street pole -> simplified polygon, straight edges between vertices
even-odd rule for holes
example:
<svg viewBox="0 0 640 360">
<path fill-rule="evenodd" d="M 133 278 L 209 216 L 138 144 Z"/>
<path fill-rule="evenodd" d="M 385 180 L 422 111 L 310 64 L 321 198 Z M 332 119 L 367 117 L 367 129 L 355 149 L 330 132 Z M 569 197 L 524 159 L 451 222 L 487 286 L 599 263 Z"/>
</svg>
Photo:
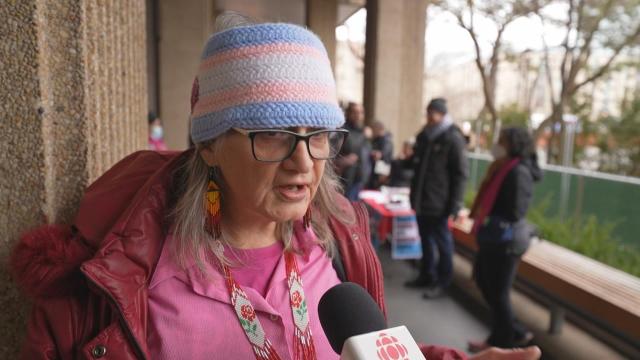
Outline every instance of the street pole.
<svg viewBox="0 0 640 360">
<path fill-rule="evenodd" d="M 478 190 L 478 169 L 479 163 L 478 165 L 479 159 L 477 155 L 473 160 L 471 168 L 471 175 L 474 192 Z M 475 123 L 476 123 L 475 135 L 474 154 L 480 154 L 480 149 L 479 144 L 481 135 L 482 127 L 482 122 L 478 118 Z"/>
<path fill-rule="evenodd" d="M 572 167 L 573 163 L 574 140 L 576 124 L 578 119 L 575 115 L 567 114 L 562 117 L 565 124 L 565 133 L 562 160 L 562 166 L 567 168 Z M 564 171 L 563 170 L 561 180 L 561 189 L 560 214 L 561 219 L 566 220 L 568 212 L 568 206 L 571 188 L 571 175 Z"/>
</svg>

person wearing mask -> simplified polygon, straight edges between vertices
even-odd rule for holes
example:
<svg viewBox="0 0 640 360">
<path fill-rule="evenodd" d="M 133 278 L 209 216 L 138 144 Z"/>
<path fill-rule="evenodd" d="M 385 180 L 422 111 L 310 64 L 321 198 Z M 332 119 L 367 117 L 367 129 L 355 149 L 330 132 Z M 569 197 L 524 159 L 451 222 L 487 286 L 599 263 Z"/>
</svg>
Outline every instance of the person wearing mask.
<svg viewBox="0 0 640 360">
<path fill-rule="evenodd" d="M 163 128 L 161 120 L 155 113 L 151 112 L 148 115 L 148 121 L 149 131 L 148 142 L 148 146 L 150 150 L 161 151 L 169 150 L 168 149 L 164 141 L 163 134 Z"/>
<path fill-rule="evenodd" d="M 413 179 L 414 173 L 413 168 L 404 166 L 407 159 L 411 158 L 413 154 L 413 149 L 415 142 L 412 138 L 403 142 L 402 152 L 399 157 L 392 161 L 391 165 L 390 178 L 388 184 L 393 187 L 410 187 L 411 181 Z"/>
<path fill-rule="evenodd" d="M 531 341 L 533 336 L 514 316 L 511 308 L 510 293 L 520 259 L 528 247 L 531 237 L 531 229 L 525 219 L 532 197 L 534 183 L 541 179 L 542 173 L 538 165 L 532 139 L 527 129 L 518 127 L 504 128 L 500 134 L 498 143 L 491 150 L 495 159 L 488 169 L 472 208 L 470 216 L 474 221 L 472 232 L 476 237 L 479 248 L 474 268 L 474 278 L 490 308 L 492 316 L 491 333 L 485 341 L 470 341 L 469 346 L 470 351 L 479 351 L 491 346 L 504 347 L 521 346 Z"/>
<path fill-rule="evenodd" d="M 347 107 L 346 112 L 346 123 L 344 128 L 349 131 L 349 135 L 346 140 L 339 157 L 336 160 L 336 169 L 341 178 L 345 194 L 350 200 L 354 201 L 358 200 L 358 195 L 367 183 L 372 168 L 370 158 L 371 148 L 364 131 L 364 110 L 362 105 L 350 101 Z"/>
<path fill-rule="evenodd" d="M 389 173 L 389 168 L 393 159 L 393 142 L 391 133 L 387 131 L 383 123 L 379 121 L 375 121 L 371 127 L 372 131 L 371 148 L 372 172 L 370 178 L 368 187 L 374 189 L 379 188 L 388 179 Z"/>
<path fill-rule="evenodd" d="M 438 297 L 449 285 L 452 279 L 453 238 L 448 226 L 449 217 L 455 218 L 462 207 L 462 203 L 468 169 L 466 154 L 466 145 L 463 135 L 447 113 L 446 99 L 435 98 L 427 105 L 427 124 L 417 136 L 413 155 L 409 160 L 409 165 L 413 167 L 414 177 L 411 183 L 411 203 L 416 215 L 423 247 L 423 252 L 418 277 L 406 283 L 407 287 L 426 287 L 424 298 Z"/>
</svg>

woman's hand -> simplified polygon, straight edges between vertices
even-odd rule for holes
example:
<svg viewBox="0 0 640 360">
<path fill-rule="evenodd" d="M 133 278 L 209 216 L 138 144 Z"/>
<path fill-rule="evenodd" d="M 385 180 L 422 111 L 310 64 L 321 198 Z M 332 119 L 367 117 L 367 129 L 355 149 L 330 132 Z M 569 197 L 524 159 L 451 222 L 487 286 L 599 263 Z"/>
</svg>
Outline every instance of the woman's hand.
<svg viewBox="0 0 640 360">
<path fill-rule="evenodd" d="M 493 347 L 487 349 L 479 353 L 469 357 L 469 360 L 538 360 L 541 356 L 541 351 L 539 347 L 535 346 L 531 346 L 526 348 L 504 349 Z"/>
</svg>

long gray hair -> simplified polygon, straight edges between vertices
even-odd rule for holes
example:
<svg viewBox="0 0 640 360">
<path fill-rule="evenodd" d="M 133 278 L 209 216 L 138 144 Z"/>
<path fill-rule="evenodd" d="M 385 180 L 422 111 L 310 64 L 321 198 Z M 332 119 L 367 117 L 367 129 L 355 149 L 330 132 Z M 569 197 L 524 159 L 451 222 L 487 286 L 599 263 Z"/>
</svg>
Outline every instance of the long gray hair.
<svg viewBox="0 0 640 360">
<path fill-rule="evenodd" d="M 211 148 L 216 156 L 223 148 L 225 134 L 218 139 L 196 145 L 196 147 L 176 170 L 173 189 L 175 200 L 172 205 L 171 216 L 174 254 L 179 265 L 183 267 L 188 266 L 190 258 L 194 260 L 200 269 L 204 269 L 204 264 L 212 255 L 223 263 L 229 264 L 229 260 L 224 258 L 223 254 L 216 250 L 216 239 L 229 244 L 228 234 L 223 227 L 221 238 L 215 239 L 205 228 L 205 219 L 207 215 L 204 204 L 209 177 L 209 168 L 199 152 L 205 147 Z M 355 221 L 353 214 L 338 206 L 335 200 L 335 195 L 340 192 L 340 185 L 338 177 L 333 169 L 332 161 L 326 161 L 323 175 L 320 180 L 318 189 L 311 203 L 313 211 L 311 226 L 318 240 L 318 244 L 324 249 L 328 256 L 332 257 L 335 252 L 335 240 L 330 225 L 331 216 L 340 223 L 351 224 Z M 288 221 L 277 225 L 276 229 L 278 238 L 283 242 L 285 250 L 294 250 L 292 241 L 293 227 L 293 221 Z M 224 217 L 224 197 L 225 188 L 222 183 L 221 188 L 223 205 L 221 210 Z"/>
<path fill-rule="evenodd" d="M 228 234 L 222 228 L 222 235 L 220 239 L 214 239 L 205 229 L 206 212 L 204 204 L 209 177 L 209 168 L 201 156 L 200 151 L 205 147 L 212 148 L 215 157 L 223 147 L 225 134 L 214 140 L 196 144 L 196 148 L 177 170 L 174 180 L 173 193 L 173 209 L 171 213 L 171 219 L 174 239 L 173 248 L 177 261 L 181 266 L 186 267 L 189 259 L 194 259 L 201 270 L 205 261 L 212 255 L 224 263 L 228 263 L 221 252 L 216 251 L 216 240 L 229 244 Z M 340 190 L 339 180 L 333 169 L 332 161 L 326 161 L 324 173 L 320 181 L 318 190 L 311 204 L 313 214 L 311 224 L 313 230 L 321 246 L 329 256 L 333 256 L 335 249 L 335 241 L 330 226 L 330 218 L 334 217 L 337 221 L 347 224 L 355 222 L 353 214 L 339 207 L 336 203 L 334 197 Z M 216 18 L 215 32 L 221 32 L 234 27 L 250 25 L 257 22 L 236 12 L 225 12 Z M 292 240 L 293 222 L 289 221 L 284 223 L 277 224 L 276 234 L 283 243 L 286 250 L 293 250 Z M 222 196 L 222 215 L 224 218 L 224 184 L 220 184 Z"/>
</svg>

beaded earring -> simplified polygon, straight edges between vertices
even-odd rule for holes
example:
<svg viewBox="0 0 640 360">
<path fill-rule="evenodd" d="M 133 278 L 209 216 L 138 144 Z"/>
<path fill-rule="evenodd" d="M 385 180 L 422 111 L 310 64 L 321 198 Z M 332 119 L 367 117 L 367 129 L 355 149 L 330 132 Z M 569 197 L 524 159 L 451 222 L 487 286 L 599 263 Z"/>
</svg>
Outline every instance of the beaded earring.
<svg viewBox="0 0 640 360">
<path fill-rule="evenodd" d="M 219 186 L 216 182 L 217 177 L 217 170 L 214 166 L 209 169 L 209 177 L 208 184 L 204 200 L 206 213 L 205 226 L 207 231 L 216 239 L 221 236 L 221 195 Z"/>
</svg>

